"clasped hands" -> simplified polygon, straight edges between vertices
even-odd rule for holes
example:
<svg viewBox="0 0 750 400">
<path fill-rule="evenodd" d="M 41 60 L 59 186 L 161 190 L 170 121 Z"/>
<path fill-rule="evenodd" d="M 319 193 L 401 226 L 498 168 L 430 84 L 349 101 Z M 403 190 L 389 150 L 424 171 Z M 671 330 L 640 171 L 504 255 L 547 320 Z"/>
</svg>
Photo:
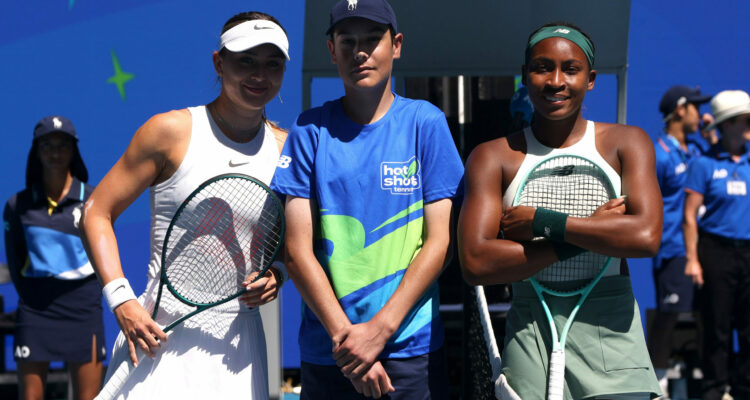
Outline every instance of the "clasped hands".
<svg viewBox="0 0 750 400">
<path fill-rule="evenodd" d="M 332 338 L 333 346 L 333 356 L 342 372 L 352 383 L 358 392 L 368 397 L 379 398 L 395 390 L 392 385 L 389 377 L 378 358 L 390 336 L 385 327 L 379 324 L 374 320 L 363 323 L 350 325 Z"/>
</svg>

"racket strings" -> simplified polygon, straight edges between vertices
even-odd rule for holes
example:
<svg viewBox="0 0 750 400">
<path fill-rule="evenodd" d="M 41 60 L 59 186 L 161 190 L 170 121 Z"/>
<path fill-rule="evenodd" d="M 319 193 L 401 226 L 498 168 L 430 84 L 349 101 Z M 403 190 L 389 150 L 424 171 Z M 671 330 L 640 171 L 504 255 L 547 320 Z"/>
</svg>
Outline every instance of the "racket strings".
<svg viewBox="0 0 750 400">
<path fill-rule="evenodd" d="M 165 249 L 166 261 L 164 266 L 168 286 L 184 299 L 195 304 L 216 303 L 241 291 L 243 283 L 248 275 L 261 270 L 274 256 L 281 239 L 281 211 L 272 198 L 273 194 L 254 182 L 243 178 L 223 178 L 210 183 L 187 201 L 177 223 L 173 227 Z"/>
<path fill-rule="evenodd" d="M 545 208 L 566 213 L 571 216 L 580 218 L 592 215 L 597 208 L 614 197 L 607 175 L 601 168 L 584 158 L 573 156 L 559 156 L 543 162 L 530 173 L 516 204 Z M 537 273 L 534 277 L 537 281 L 556 290 L 576 290 L 597 276 L 610 257 L 591 252 L 586 252 L 570 259 L 554 263 Z"/>
</svg>

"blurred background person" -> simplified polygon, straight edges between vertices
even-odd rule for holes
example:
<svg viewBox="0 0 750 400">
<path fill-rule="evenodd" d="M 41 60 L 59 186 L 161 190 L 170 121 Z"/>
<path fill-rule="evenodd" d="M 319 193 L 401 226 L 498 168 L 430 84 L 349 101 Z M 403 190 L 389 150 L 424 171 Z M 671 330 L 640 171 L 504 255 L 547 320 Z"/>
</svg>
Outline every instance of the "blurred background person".
<svg viewBox="0 0 750 400">
<path fill-rule="evenodd" d="M 750 96 L 740 89 L 719 92 L 711 101 L 711 109 L 715 122 L 707 128 L 717 127 L 721 138 L 706 154 L 693 160 L 688 167 L 683 229 L 686 251 L 685 273 L 697 284 L 703 286 L 699 302 L 700 316 L 703 328 L 702 370 L 704 375 L 702 400 L 720 400 L 731 383 L 731 395 L 736 399 L 750 399 L 750 286 L 750 198 L 747 193 L 750 171 L 746 143 L 750 134 Z M 732 326 L 738 330 L 739 351 L 730 370 L 730 353 L 732 349 Z M 700 205 L 705 205 L 705 212 L 698 221 L 697 216 Z"/>
<path fill-rule="evenodd" d="M 43 399 L 48 369 L 51 361 L 64 361 L 69 368 L 75 399 L 92 399 L 99 389 L 105 352 L 101 299 L 101 289 L 78 235 L 78 226 L 83 204 L 93 189 L 87 184 L 88 174 L 77 145 L 78 137 L 71 121 L 61 116 L 48 116 L 39 121 L 36 126 L 26 168 L 26 188 L 8 199 L 4 212 L 6 253 L 11 277 L 19 296 L 18 312 L 13 349 L 19 376 L 19 397 L 23 399 Z"/>
<path fill-rule="evenodd" d="M 685 268 L 685 248 L 682 233 L 682 223 L 685 193 L 684 189 L 688 164 L 692 158 L 701 153 L 700 149 L 687 143 L 687 137 L 698 130 L 702 120 L 709 125 L 714 121 L 710 114 L 699 115 L 699 106 L 711 100 L 711 95 L 701 94 L 699 89 L 685 86 L 673 86 L 664 93 L 659 105 L 665 124 L 664 132 L 656 136 L 655 147 L 657 176 L 664 204 L 664 220 L 659 253 L 653 259 L 653 273 L 656 292 L 656 301 L 657 311 L 648 333 L 648 347 L 657 378 L 665 397 L 669 397 L 668 388 L 667 370 L 670 366 L 670 359 L 674 332 L 680 312 L 691 312 L 693 308 L 694 286 L 692 280 L 684 274 Z"/>
<path fill-rule="evenodd" d="M 525 86 L 520 86 L 515 92 L 512 97 L 510 103 L 509 111 L 512 118 L 510 132 L 515 132 L 521 130 L 530 125 L 533 119 L 534 109 L 533 105 L 529 99 L 528 90 Z"/>
</svg>

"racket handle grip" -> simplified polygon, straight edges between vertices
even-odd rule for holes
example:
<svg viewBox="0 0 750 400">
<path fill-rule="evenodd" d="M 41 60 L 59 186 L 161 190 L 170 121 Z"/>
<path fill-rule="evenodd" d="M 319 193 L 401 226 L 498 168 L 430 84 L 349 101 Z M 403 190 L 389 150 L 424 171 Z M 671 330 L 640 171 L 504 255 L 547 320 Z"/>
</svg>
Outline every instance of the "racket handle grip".
<svg viewBox="0 0 750 400">
<path fill-rule="evenodd" d="M 565 357 L 565 353 L 564 349 L 560 349 L 551 351 L 549 363 L 549 377 L 548 396 L 548 400 L 563 400 L 564 389 Z"/>
<path fill-rule="evenodd" d="M 115 398 L 120 392 L 135 367 L 128 356 L 128 359 L 120 364 L 117 369 L 111 376 L 94 400 L 114 400 Z M 139 351 L 138 365 L 142 362 L 145 356 L 146 355 Z"/>
</svg>

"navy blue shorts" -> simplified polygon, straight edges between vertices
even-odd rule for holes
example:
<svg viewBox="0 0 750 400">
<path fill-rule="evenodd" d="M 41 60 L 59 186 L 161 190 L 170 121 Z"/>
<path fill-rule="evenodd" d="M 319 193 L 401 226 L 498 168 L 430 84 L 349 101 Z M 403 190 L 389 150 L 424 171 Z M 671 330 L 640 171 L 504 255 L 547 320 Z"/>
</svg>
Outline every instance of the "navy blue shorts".
<svg viewBox="0 0 750 400">
<path fill-rule="evenodd" d="M 28 298 L 19 299 L 17 321 L 14 336 L 13 352 L 15 361 L 49 362 L 53 361 L 76 362 L 90 362 L 92 358 L 92 337 L 96 336 L 96 356 L 98 361 L 104 360 L 106 354 L 101 299 L 101 284 L 92 276 L 81 280 L 61 280 L 53 278 L 26 278 L 22 279 L 23 291 Z"/>
<path fill-rule="evenodd" d="M 685 271 L 686 257 L 675 257 L 661 260 L 661 265 L 653 270 L 657 296 L 657 310 L 664 312 L 689 312 L 694 310 L 693 302 L 695 289 L 691 278 L 685 275 Z"/>
<path fill-rule="evenodd" d="M 440 349 L 428 354 L 410 358 L 380 360 L 389 376 L 395 391 L 380 398 L 390 400 L 448 400 L 449 392 L 444 351 Z M 301 369 L 301 400 L 358 400 L 369 399 L 356 391 L 351 382 L 344 376 L 336 365 L 319 365 L 302 362 Z"/>
</svg>

